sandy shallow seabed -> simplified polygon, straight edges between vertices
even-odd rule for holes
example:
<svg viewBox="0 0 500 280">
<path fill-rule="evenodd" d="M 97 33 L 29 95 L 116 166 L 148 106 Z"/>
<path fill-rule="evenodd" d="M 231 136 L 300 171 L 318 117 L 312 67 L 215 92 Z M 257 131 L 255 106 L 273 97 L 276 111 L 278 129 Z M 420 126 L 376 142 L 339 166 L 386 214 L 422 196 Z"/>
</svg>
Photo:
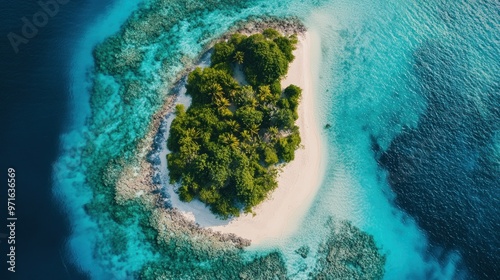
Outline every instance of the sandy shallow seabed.
<svg viewBox="0 0 500 280">
<path fill-rule="evenodd" d="M 302 89 L 302 97 L 299 106 L 299 118 L 296 122 L 300 129 L 301 143 L 303 147 L 296 150 L 295 159 L 284 167 L 278 178 L 278 188 L 270 195 L 269 199 L 254 208 L 255 215 L 248 214 L 226 221 L 217 219 L 202 202 L 196 201 L 185 203 L 179 200 L 178 196 L 170 186 L 169 190 L 173 207 L 177 208 L 189 218 L 203 227 L 207 227 L 223 233 L 233 233 L 241 237 L 251 240 L 253 245 L 259 245 L 272 244 L 288 236 L 297 229 L 308 210 L 322 182 L 325 168 L 325 146 L 322 142 L 320 131 L 321 125 L 316 121 L 315 86 L 319 77 L 320 43 L 319 35 L 313 31 L 308 31 L 304 34 L 299 36 L 299 42 L 294 52 L 295 60 L 291 63 L 287 77 L 282 82 L 282 88 L 294 83 Z"/>
</svg>

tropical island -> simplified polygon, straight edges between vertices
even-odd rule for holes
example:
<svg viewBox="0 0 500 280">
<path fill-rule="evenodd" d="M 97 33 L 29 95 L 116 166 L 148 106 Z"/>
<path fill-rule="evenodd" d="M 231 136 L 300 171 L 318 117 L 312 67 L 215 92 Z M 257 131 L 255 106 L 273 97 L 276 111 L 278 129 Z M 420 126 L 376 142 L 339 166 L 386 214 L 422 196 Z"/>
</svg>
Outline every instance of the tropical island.
<svg viewBox="0 0 500 280">
<path fill-rule="evenodd" d="M 278 167 L 282 164 L 292 161 L 301 141 L 298 127 L 294 124 L 298 117 L 298 107 L 302 89 L 291 84 L 282 91 L 280 80 L 287 74 L 289 63 L 294 60 L 293 52 L 298 41 L 296 35 L 284 36 L 274 29 L 266 29 L 262 33 L 250 35 L 234 34 L 226 41 L 218 42 L 213 48 L 210 67 L 196 69 L 188 75 L 186 94 L 192 96 L 192 105 L 187 109 L 182 105 L 176 105 L 176 116 L 171 125 L 167 146 L 171 152 L 166 156 L 171 183 L 179 183 L 178 193 L 181 200 L 188 202 L 197 199 L 208 205 L 213 213 L 224 219 L 239 216 L 241 212 L 250 213 L 253 207 L 264 201 L 277 186 Z"/>
<path fill-rule="evenodd" d="M 76 197 L 88 199 L 84 207 L 72 200 L 67 205 L 75 208 L 78 217 L 83 214 L 81 207 L 94 222 L 75 223 L 77 236 L 71 243 L 85 249 L 76 251 L 83 259 L 96 259 L 81 266 L 95 278 L 188 279 L 223 279 L 322 278 L 382 279 L 385 259 L 379 252 L 373 237 L 353 226 L 328 219 L 329 214 L 317 213 L 314 219 L 305 220 L 324 177 L 325 153 L 319 123 L 315 116 L 320 104 L 315 102 L 315 95 L 320 93 L 319 81 L 322 43 L 316 29 L 307 30 L 300 20 L 292 18 L 260 17 L 237 22 L 224 34 L 205 17 L 199 15 L 200 8 L 183 2 L 153 0 L 133 14 L 121 30 L 98 45 L 94 53 L 95 63 L 92 92 L 90 99 L 92 114 L 85 146 L 70 147 L 63 165 L 69 167 L 66 182 Z M 285 165 L 277 176 L 278 185 L 265 201 L 253 208 L 252 212 L 230 220 L 218 220 L 195 195 L 190 203 L 182 203 L 168 181 L 166 145 L 176 101 L 182 101 L 184 75 L 192 70 L 194 65 L 205 62 L 205 52 L 213 47 L 214 40 L 230 40 L 233 33 L 256 34 L 270 27 L 286 35 L 298 34 L 297 49 L 293 51 L 295 57 L 281 83 L 282 90 L 293 84 L 298 85 L 302 91 L 296 124 L 299 128 L 302 148 L 295 151 L 293 160 Z M 189 37 L 201 44 L 195 53 L 185 53 L 186 43 L 193 44 Z M 254 254 L 244 249 L 251 244 L 267 246 Z M 232 74 L 244 67 L 229 58 Z M 176 25 L 180 22 L 186 22 L 193 28 L 180 32 Z M 91 242 L 83 242 L 78 236 L 96 233 Z M 219 4 L 199 2 L 208 11 Z M 194 33 L 200 27 L 213 33 Z M 87 197 L 86 184 L 90 186 L 92 192 Z M 287 239 L 293 233 L 301 238 Z M 80 176 L 79 169 L 85 170 L 86 176 Z M 241 3 L 232 1 L 231 8 Z M 248 83 L 240 83 L 241 88 Z"/>
</svg>

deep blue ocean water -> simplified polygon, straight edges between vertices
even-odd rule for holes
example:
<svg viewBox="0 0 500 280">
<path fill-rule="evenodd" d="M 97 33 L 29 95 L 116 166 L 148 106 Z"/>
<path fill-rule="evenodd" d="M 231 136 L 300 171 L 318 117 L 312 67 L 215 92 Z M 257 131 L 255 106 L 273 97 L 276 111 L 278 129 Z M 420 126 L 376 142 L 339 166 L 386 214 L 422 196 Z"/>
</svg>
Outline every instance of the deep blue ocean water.
<svg viewBox="0 0 500 280">
<path fill-rule="evenodd" d="M 498 1 L 437 1 L 316 1 L 312 3 L 293 1 L 285 8 L 273 3 L 249 3 L 257 7 L 249 13 L 289 14 L 298 15 L 321 35 L 322 59 L 319 91 L 321 123 L 332 123 L 332 128 L 323 134 L 329 146 L 329 167 L 319 196 L 302 231 L 293 240 L 309 236 L 312 228 L 327 215 L 352 220 L 355 225 L 373 235 L 377 243 L 388 256 L 386 279 L 499 279 L 500 216 L 500 5 Z M 0 168 L 1 178 L 6 178 L 7 166 L 17 169 L 18 228 L 18 272 L 3 279 L 86 279 L 73 264 L 89 270 L 87 240 L 80 243 L 83 234 L 74 228 L 80 239 L 73 237 L 73 252 L 69 252 L 67 242 L 71 235 L 70 219 L 77 224 L 85 222 L 61 205 L 74 202 L 53 199 L 53 165 L 64 152 L 60 145 L 61 135 L 83 128 L 88 110 L 85 75 L 92 45 L 96 43 L 88 34 L 114 33 L 117 28 L 102 23 L 105 18 L 119 24 L 132 9 L 119 1 L 71 1 L 26 45 L 21 45 L 19 53 L 14 53 L 5 35 L 12 31 L 19 33 L 22 16 L 30 17 L 40 9 L 36 3 L 1 1 L 0 88 Z M 0 243 L 1 277 L 5 271 L 5 243 Z M 122 9 L 115 18 L 100 16 Z M 63 185 L 61 189 L 72 195 L 71 185 Z M 6 191 L 0 193 L 0 205 L 4 205 Z M 0 208 L 1 219 L 5 220 L 5 208 Z"/>
<path fill-rule="evenodd" d="M 500 237 L 498 233 L 500 229 L 500 162 L 498 157 L 500 120 L 500 77 L 497 72 L 488 84 L 479 76 L 486 73 L 475 73 L 468 60 L 460 56 L 463 46 L 449 46 L 436 41 L 423 46 L 414 53 L 415 69 L 421 88 L 419 92 L 427 100 L 427 107 L 416 128 L 412 129 L 407 128 L 393 140 L 388 150 L 382 154 L 380 160 L 381 166 L 389 171 L 389 180 L 397 196 L 396 203 L 417 219 L 418 224 L 427 232 L 433 243 L 446 248 L 453 248 L 458 250 L 469 268 L 476 273 L 476 277 L 493 279 L 500 277 Z M 498 48 L 488 50 L 491 57 L 484 57 L 484 63 L 495 69 L 499 68 Z"/>
<path fill-rule="evenodd" d="M 70 124 L 70 114 L 68 110 L 71 99 L 69 70 L 74 53 L 74 48 L 84 32 L 87 23 L 93 20 L 108 7 L 111 1 L 71 1 L 60 9 L 59 13 L 49 20 L 48 24 L 39 30 L 37 35 L 26 44 L 19 45 L 19 53 L 15 53 L 7 38 L 9 32 L 20 34 L 23 24 L 21 17 L 31 18 L 40 8 L 35 1 L 9 1 L 0 2 L 1 25 L 0 62 L 0 117 L 1 121 L 0 142 L 0 166 L 2 182 L 7 180 L 7 168 L 11 167 L 16 169 L 16 212 L 18 220 L 16 226 L 16 273 L 7 272 L 6 256 L 7 252 L 7 244 L 4 239 L 0 239 L 0 279 L 86 279 L 87 277 L 73 266 L 68 256 L 66 241 L 71 232 L 68 222 L 69 217 L 65 214 L 61 205 L 53 196 L 52 164 L 58 159 L 60 135 Z M 4 222 L 7 214 L 6 183 L 0 187 L 1 215 L 1 225 L 0 233 L 6 233 Z"/>
</svg>

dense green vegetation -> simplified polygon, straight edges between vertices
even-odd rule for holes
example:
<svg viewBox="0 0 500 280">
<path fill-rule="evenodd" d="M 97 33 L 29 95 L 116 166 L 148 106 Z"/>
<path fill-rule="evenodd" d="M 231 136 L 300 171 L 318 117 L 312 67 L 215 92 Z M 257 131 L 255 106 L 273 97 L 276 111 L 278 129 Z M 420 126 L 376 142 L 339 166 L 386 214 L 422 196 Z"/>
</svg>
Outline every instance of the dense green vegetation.
<svg viewBox="0 0 500 280">
<path fill-rule="evenodd" d="M 165 85 L 171 86 L 180 69 L 191 64 L 184 59 L 184 47 L 194 41 L 204 46 L 220 32 L 221 26 L 210 22 L 212 16 L 222 11 L 228 15 L 226 25 L 230 25 L 241 15 L 241 11 L 249 7 L 246 1 L 219 0 L 215 1 L 153 0 L 135 11 L 122 26 L 121 30 L 98 45 L 94 53 L 96 64 L 92 92 L 90 96 L 92 114 L 88 121 L 89 127 L 82 140 L 75 141 L 72 133 L 70 144 L 64 144 L 65 155 L 57 164 L 66 174 L 58 174 L 61 186 L 76 190 L 75 196 L 87 191 L 89 185 L 94 195 L 84 209 L 97 226 L 91 247 L 93 268 L 84 265 L 81 269 L 90 270 L 97 278 L 111 275 L 118 279 L 138 278 L 144 279 L 293 279 L 298 277 L 294 271 L 287 271 L 288 266 L 281 251 L 264 253 L 260 252 L 254 256 L 239 250 L 230 242 L 214 242 L 214 236 L 197 230 L 176 215 L 160 220 L 158 213 L 165 213 L 164 209 L 151 208 L 151 203 L 164 198 L 154 192 L 123 200 L 120 193 L 137 194 L 137 188 L 143 189 L 151 180 L 129 184 L 123 190 L 122 178 L 132 179 L 142 177 L 135 173 L 144 156 L 140 143 L 150 143 L 147 134 L 151 128 L 152 116 L 163 106 Z M 304 246 L 298 252 L 305 257 L 304 262 L 298 262 L 304 279 L 325 279 L 316 276 L 323 265 Z M 302 26 L 297 20 L 258 16 L 257 20 L 269 26 Z M 376 246 L 361 249 L 357 246 L 344 246 L 341 252 L 353 250 L 360 258 L 377 250 Z M 185 26 L 193 37 L 187 41 L 177 27 Z M 355 234 L 344 235 L 357 244 L 366 240 Z M 317 229 L 323 240 L 336 232 Z M 310 251 L 338 252 L 311 246 Z M 372 271 L 367 271 L 363 279 L 374 279 Z M 379 270 L 385 264 L 374 263 L 370 268 Z M 347 279 L 350 275 L 334 275 L 339 279 Z M 352 266 L 350 261 L 343 262 L 347 266 Z M 250 21 L 246 19 L 241 23 L 245 24 Z M 161 208 L 167 205 L 157 205 Z"/>
<path fill-rule="evenodd" d="M 301 139 L 295 122 L 298 117 L 297 109 L 302 89 L 290 84 L 283 92 L 279 81 L 287 72 L 289 63 L 295 58 L 292 53 L 297 42 L 296 36 L 284 37 L 271 28 L 262 33 L 249 36 L 234 34 L 228 41 L 218 43 L 214 46 L 211 66 L 204 69 L 198 68 L 188 75 L 187 92 L 192 98 L 192 104 L 187 110 L 181 105 L 176 106 L 176 117 L 172 123 L 167 145 L 171 153 L 167 156 L 168 166 L 172 183 L 180 182 L 178 193 L 183 202 L 198 199 L 210 206 L 213 212 L 224 218 L 238 216 L 241 211 L 248 212 L 267 197 L 268 193 L 277 187 L 277 173 L 276 164 L 288 162 L 294 159 L 294 152 L 299 147 Z M 240 85 L 233 76 L 233 72 L 241 68 L 249 85 Z"/>
</svg>

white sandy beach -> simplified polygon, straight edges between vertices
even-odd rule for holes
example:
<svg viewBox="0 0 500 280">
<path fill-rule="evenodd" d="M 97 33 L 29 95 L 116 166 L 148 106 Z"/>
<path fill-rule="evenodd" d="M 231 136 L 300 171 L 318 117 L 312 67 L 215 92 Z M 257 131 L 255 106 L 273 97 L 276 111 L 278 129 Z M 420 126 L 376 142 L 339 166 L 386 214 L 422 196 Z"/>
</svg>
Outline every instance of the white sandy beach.
<svg viewBox="0 0 500 280">
<path fill-rule="evenodd" d="M 302 89 L 302 97 L 299 106 L 299 118 L 297 122 L 300 132 L 302 148 L 296 151 L 295 159 L 284 167 L 278 179 L 278 187 L 265 202 L 254 208 L 255 215 L 249 214 L 227 221 L 217 219 L 204 204 L 198 201 L 187 203 L 181 202 L 170 186 L 169 190 L 172 200 L 172 205 L 192 219 L 201 226 L 225 233 L 233 233 L 244 238 L 251 240 L 253 245 L 263 245 L 287 237 L 297 229 L 308 210 L 321 184 L 325 168 L 325 162 L 323 158 L 325 151 L 320 132 L 321 126 L 316 120 L 315 113 L 318 107 L 315 103 L 315 85 L 319 76 L 320 43 L 318 34 L 309 31 L 304 35 L 299 36 L 299 42 L 294 53 L 295 59 L 290 66 L 287 77 L 282 81 L 282 88 L 294 83 Z"/>
</svg>

